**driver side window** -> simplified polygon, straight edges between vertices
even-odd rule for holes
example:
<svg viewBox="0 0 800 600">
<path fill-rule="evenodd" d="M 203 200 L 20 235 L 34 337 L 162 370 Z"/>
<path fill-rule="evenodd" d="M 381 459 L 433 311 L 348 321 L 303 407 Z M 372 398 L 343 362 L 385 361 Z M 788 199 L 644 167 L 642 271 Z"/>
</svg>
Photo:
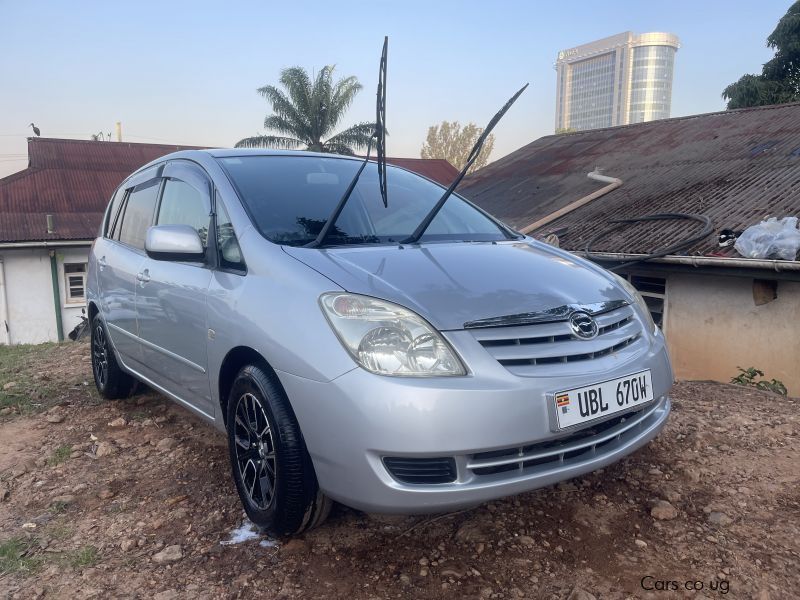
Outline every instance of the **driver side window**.
<svg viewBox="0 0 800 600">
<path fill-rule="evenodd" d="M 189 225 L 197 231 L 204 248 L 207 247 L 210 218 L 210 203 L 208 195 L 185 182 L 178 179 L 169 178 L 165 182 L 157 221 L 157 225 Z"/>
</svg>

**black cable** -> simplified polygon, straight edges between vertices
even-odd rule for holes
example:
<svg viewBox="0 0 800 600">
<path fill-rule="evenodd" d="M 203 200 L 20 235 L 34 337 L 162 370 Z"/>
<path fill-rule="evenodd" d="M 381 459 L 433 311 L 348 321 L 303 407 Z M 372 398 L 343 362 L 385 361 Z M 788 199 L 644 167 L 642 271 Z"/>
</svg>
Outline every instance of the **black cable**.
<svg viewBox="0 0 800 600">
<path fill-rule="evenodd" d="M 683 239 L 659 251 L 645 255 L 621 264 L 612 266 L 609 270 L 616 270 L 628 267 L 651 259 L 663 257 L 692 246 L 702 240 L 713 232 L 713 225 L 710 218 L 705 215 L 682 213 L 659 213 L 627 219 L 614 220 L 608 221 L 613 225 L 598 233 L 588 241 L 585 247 L 587 258 L 591 251 L 591 246 L 599 239 L 623 227 L 624 225 L 641 222 L 682 219 L 695 221 L 704 225 L 700 233 Z"/>
</svg>

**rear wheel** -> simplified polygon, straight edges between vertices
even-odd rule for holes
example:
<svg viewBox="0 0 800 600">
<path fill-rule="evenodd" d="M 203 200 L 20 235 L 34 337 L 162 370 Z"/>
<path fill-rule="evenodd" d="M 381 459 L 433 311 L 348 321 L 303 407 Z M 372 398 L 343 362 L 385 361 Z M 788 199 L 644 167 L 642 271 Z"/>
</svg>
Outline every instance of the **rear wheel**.
<svg viewBox="0 0 800 600">
<path fill-rule="evenodd" d="M 252 522 L 276 535 L 293 535 L 321 524 L 330 512 L 331 502 L 319 489 L 314 470 L 298 425 L 283 391 L 273 376 L 257 365 L 248 365 L 239 372 L 232 386 L 227 407 L 227 421 L 229 449 L 233 477 L 245 511 Z"/>
<path fill-rule="evenodd" d="M 110 399 L 126 398 L 131 395 L 136 382 L 134 378 L 122 371 L 117 362 L 115 354 L 108 337 L 106 328 L 100 316 L 96 315 L 92 320 L 91 331 L 91 358 L 93 374 L 97 390 L 103 398 Z"/>
</svg>

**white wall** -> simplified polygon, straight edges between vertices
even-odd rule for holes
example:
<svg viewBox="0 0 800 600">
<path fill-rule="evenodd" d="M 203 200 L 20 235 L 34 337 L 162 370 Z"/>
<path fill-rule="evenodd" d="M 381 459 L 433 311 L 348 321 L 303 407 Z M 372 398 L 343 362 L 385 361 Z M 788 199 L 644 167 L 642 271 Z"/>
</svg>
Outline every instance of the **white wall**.
<svg viewBox="0 0 800 600">
<path fill-rule="evenodd" d="M 0 343 L 39 343 L 58 340 L 53 293 L 49 250 L 42 248 L 0 250 L 0 256 L 4 262 L 5 280 L 5 294 L 8 312 L 8 340 L 0 332 Z M 86 262 L 89 248 L 85 247 L 55 249 L 58 269 L 58 277 L 64 338 L 78 323 L 78 316 L 81 312 L 82 304 L 65 304 L 66 296 L 63 262 Z"/>
<path fill-rule="evenodd" d="M 64 275 L 64 263 L 88 263 L 89 247 L 70 247 L 56 250 L 60 293 L 62 308 L 62 321 L 64 333 L 64 338 L 67 339 L 67 335 L 79 322 L 79 318 L 81 314 L 81 309 L 85 307 L 85 303 L 73 304 L 67 303 L 67 298 L 66 281 Z"/>
<path fill-rule="evenodd" d="M 5 268 L 5 264 L 3 261 L 2 256 L 0 256 L 0 345 L 4 345 L 9 343 L 8 326 L 8 319 L 6 299 Z"/>
</svg>

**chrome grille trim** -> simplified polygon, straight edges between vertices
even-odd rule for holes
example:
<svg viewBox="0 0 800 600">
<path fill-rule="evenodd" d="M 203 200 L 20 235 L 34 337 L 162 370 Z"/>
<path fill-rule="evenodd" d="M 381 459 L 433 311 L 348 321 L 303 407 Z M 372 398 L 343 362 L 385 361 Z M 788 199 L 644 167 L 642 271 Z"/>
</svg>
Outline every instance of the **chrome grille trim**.
<svg viewBox="0 0 800 600">
<path fill-rule="evenodd" d="M 634 344 L 642 338 L 641 326 L 635 315 L 634 309 L 628 304 L 594 316 L 598 326 L 598 336 L 589 340 L 582 340 L 575 337 L 567 322 L 555 322 L 524 326 L 501 327 L 477 329 L 470 331 L 474 338 L 502 365 L 508 368 L 525 368 L 592 360 L 620 351 Z"/>
<path fill-rule="evenodd" d="M 611 300 L 588 304 L 568 304 L 538 311 L 475 320 L 464 323 L 464 329 L 469 329 L 489 327 L 499 327 L 536 324 L 566 321 L 575 312 L 584 312 L 594 316 L 620 308 L 629 304 L 624 300 Z"/>
</svg>

